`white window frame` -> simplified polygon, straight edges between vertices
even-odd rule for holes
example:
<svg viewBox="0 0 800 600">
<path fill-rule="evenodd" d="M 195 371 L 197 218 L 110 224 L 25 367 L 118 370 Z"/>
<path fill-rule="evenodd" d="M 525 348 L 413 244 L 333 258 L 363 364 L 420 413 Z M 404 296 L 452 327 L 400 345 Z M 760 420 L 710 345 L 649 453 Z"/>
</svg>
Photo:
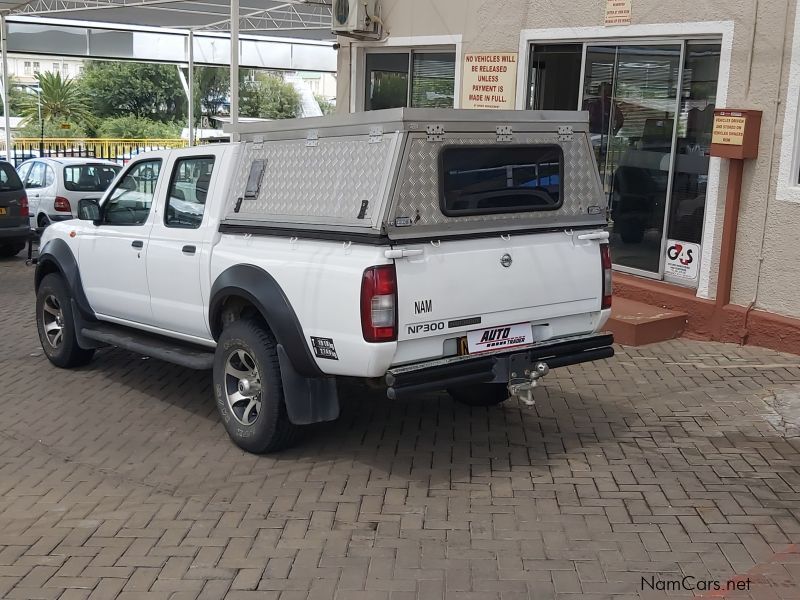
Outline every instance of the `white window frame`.
<svg viewBox="0 0 800 600">
<path fill-rule="evenodd" d="M 786 93 L 784 119 L 780 149 L 778 177 L 776 192 L 777 200 L 800 203 L 800 6 L 795 10 L 795 19 L 790 64 L 789 78 L 786 87 Z"/>
<path fill-rule="evenodd" d="M 363 112 L 365 107 L 366 71 L 366 55 L 368 51 L 406 52 L 410 55 L 413 51 L 438 52 L 448 52 L 455 51 L 454 109 L 460 107 L 460 95 L 463 56 L 462 51 L 462 35 L 443 35 L 435 36 L 392 37 L 379 42 L 358 42 L 353 44 L 353 51 L 356 55 L 351 58 L 350 112 Z"/>
<path fill-rule="evenodd" d="M 634 41 L 638 38 L 647 39 L 689 39 L 707 36 L 721 36 L 721 50 L 716 102 L 717 107 L 726 107 L 729 88 L 733 43 L 734 21 L 701 21 L 696 22 L 631 25 L 610 27 L 602 26 L 522 30 L 520 34 L 516 108 L 524 111 L 526 102 L 531 43 L 586 42 L 608 40 Z M 702 257 L 697 292 L 699 298 L 713 298 L 716 286 L 716 274 L 712 269 L 718 263 L 713 258 L 721 243 L 721 224 L 718 220 L 718 209 L 720 205 L 720 159 L 711 157 L 709 167 L 702 244 Z"/>
</svg>

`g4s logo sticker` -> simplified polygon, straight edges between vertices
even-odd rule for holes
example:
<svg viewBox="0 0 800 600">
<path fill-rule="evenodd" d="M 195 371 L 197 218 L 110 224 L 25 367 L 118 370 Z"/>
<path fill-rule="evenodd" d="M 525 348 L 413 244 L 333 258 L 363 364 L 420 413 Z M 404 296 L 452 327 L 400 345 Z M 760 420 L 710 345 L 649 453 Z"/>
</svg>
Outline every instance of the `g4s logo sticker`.
<svg viewBox="0 0 800 600">
<path fill-rule="evenodd" d="M 675 243 L 668 248 L 667 255 L 670 260 L 678 260 L 682 265 L 687 266 L 693 263 L 694 259 L 693 253 L 693 249 L 689 248 L 684 250 L 683 244 Z"/>
</svg>

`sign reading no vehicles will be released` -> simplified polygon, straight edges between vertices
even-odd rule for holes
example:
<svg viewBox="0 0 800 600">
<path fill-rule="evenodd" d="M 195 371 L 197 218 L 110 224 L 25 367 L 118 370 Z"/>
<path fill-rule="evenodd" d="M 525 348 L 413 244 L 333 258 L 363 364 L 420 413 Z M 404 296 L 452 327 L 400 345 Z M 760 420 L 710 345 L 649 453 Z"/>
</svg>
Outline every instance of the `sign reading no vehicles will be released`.
<svg viewBox="0 0 800 600">
<path fill-rule="evenodd" d="M 468 109 L 502 109 L 511 110 L 515 109 L 517 73 L 517 53 L 472 53 L 464 55 L 464 67 L 462 81 L 462 88 L 461 107 Z"/>
</svg>

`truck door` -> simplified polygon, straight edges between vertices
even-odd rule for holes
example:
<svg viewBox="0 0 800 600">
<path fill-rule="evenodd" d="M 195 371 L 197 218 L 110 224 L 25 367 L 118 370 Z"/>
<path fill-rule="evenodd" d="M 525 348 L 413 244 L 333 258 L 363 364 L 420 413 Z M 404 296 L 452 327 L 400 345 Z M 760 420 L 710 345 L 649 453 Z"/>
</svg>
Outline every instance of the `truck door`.
<svg viewBox="0 0 800 600">
<path fill-rule="evenodd" d="M 92 308 L 99 314 L 136 323 L 151 324 L 152 316 L 146 268 L 149 234 L 152 226 L 151 209 L 158 190 L 163 158 L 155 157 L 141 160 L 131 164 L 125 174 L 108 193 L 102 206 L 101 223 L 82 234 L 79 256 L 80 272 L 86 295 Z"/>
<path fill-rule="evenodd" d="M 217 177 L 216 157 L 207 147 L 175 153 L 168 166 L 168 184 L 163 200 L 159 201 L 149 242 L 149 251 L 147 261 L 154 325 L 163 329 L 209 340 L 211 335 L 206 322 L 205 305 L 201 283 L 202 265 L 208 265 L 212 234 L 211 216 L 206 209 L 206 201 L 212 197 L 212 188 Z"/>
</svg>

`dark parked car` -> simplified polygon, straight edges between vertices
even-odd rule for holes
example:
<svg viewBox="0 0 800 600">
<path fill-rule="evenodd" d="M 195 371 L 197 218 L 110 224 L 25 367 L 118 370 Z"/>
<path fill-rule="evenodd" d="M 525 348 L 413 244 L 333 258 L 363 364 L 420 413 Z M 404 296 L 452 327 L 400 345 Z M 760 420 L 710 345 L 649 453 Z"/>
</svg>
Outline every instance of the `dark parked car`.
<svg viewBox="0 0 800 600">
<path fill-rule="evenodd" d="M 30 234 L 28 201 L 26 193 L 14 167 L 8 162 L 0 161 L 0 258 L 15 256 L 25 247 Z"/>
</svg>

